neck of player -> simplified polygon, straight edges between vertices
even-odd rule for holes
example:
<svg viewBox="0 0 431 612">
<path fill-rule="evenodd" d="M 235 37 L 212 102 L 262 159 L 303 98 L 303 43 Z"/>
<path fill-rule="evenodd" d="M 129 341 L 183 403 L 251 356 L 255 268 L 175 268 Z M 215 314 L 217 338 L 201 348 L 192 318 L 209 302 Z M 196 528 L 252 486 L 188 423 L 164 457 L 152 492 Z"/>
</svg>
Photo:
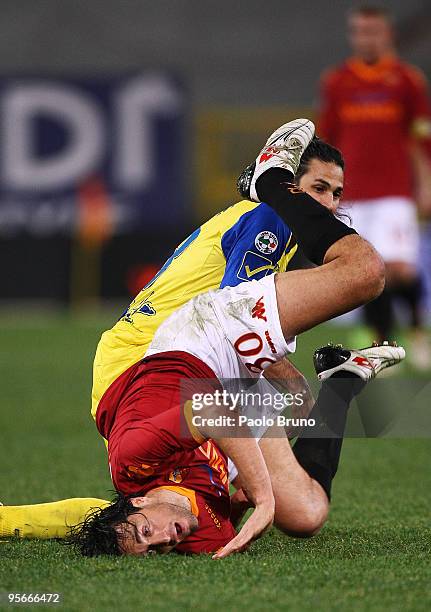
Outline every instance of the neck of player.
<svg viewBox="0 0 431 612">
<path fill-rule="evenodd" d="M 163 503 L 167 503 L 182 507 L 191 512 L 191 504 L 189 500 L 186 496 L 181 494 L 174 491 L 163 489 L 156 489 L 148 492 L 145 497 L 149 499 L 153 502 Z"/>
</svg>

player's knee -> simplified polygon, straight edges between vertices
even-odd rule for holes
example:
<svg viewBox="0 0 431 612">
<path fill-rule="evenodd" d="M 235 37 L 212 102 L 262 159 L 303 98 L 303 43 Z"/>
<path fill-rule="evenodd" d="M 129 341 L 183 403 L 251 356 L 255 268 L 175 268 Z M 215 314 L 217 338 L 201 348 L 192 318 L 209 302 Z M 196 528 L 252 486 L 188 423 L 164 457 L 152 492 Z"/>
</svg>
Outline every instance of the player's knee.
<svg viewBox="0 0 431 612">
<path fill-rule="evenodd" d="M 363 240 L 362 248 L 354 254 L 354 260 L 351 290 L 356 290 L 362 302 L 365 303 L 377 298 L 383 291 L 385 284 L 385 265 L 383 260 L 376 250 L 367 242 Z"/>
<path fill-rule="evenodd" d="M 292 537 L 301 538 L 309 538 L 315 536 L 321 529 L 326 521 L 328 513 L 328 504 L 323 503 L 311 505 L 298 512 L 296 516 L 291 516 L 286 520 L 277 520 L 277 514 L 276 512 L 275 522 L 276 526 L 284 533 Z"/>
<path fill-rule="evenodd" d="M 385 285 L 385 265 L 383 260 L 381 256 L 375 251 L 370 265 L 371 269 L 372 293 L 373 291 L 372 299 L 374 299 L 380 295 L 384 289 Z"/>
</svg>

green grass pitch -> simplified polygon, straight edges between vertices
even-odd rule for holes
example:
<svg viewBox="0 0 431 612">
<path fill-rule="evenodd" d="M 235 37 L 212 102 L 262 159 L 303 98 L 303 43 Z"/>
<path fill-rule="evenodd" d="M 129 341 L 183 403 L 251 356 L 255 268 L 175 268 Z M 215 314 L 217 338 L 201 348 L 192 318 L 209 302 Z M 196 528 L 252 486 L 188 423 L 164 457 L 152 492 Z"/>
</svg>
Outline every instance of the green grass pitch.
<svg viewBox="0 0 431 612">
<path fill-rule="evenodd" d="M 56 541 L 1 541 L 0 546 L 0 592 L 60 592 L 62 596 L 60 607 L 64 610 L 255 610 L 431 610 L 431 527 L 431 440 L 351 439 L 345 441 L 339 473 L 335 481 L 330 519 L 319 536 L 309 540 L 296 540 L 283 537 L 275 530 L 255 544 L 248 553 L 217 562 L 203 556 L 198 558 L 170 555 L 146 559 L 126 558 L 82 559 Z M 16 318 L 0 318 L 1 357 L 0 462 L 0 501 L 11 504 L 39 502 L 75 496 L 106 496 L 110 487 L 104 447 L 89 416 L 89 398 L 92 358 L 100 331 L 109 326 L 110 320 L 55 318 Z M 346 339 L 346 328 L 322 327 L 301 337 L 296 363 L 311 375 L 311 349 L 329 340 L 342 341 Z M 3 595 L 1 610 L 8 607 Z"/>
</svg>

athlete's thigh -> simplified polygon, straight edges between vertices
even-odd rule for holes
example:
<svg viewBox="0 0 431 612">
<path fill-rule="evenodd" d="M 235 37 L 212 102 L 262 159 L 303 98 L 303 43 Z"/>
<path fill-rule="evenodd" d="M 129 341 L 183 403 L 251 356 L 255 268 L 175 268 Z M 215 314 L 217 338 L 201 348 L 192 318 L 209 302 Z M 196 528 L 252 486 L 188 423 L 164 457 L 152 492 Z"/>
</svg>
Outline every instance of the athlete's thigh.
<svg viewBox="0 0 431 612">
<path fill-rule="evenodd" d="M 336 269 L 323 266 L 313 269 L 299 270 L 278 274 L 275 280 L 279 319 L 285 337 L 299 334 L 319 324 L 344 313 L 359 305 L 354 295 L 349 302 L 349 284 L 351 280 L 350 274 L 354 274 L 354 269 L 349 272 L 344 268 L 340 268 L 338 275 Z"/>
</svg>

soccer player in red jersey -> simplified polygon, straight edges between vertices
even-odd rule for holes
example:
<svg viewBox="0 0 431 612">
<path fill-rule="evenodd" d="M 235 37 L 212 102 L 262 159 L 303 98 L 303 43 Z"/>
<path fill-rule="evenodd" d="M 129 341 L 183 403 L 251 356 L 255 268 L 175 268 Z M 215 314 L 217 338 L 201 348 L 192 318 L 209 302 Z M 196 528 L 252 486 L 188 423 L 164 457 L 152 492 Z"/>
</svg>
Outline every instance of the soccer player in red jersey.
<svg viewBox="0 0 431 612">
<path fill-rule="evenodd" d="M 84 554 L 146 554 L 150 551 L 167 552 L 173 548 L 187 552 L 216 552 L 213 558 L 223 558 L 246 547 L 273 523 L 288 534 L 314 535 L 325 521 L 329 503 L 331 483 L 337 469 L 348 404 L 355 392 L 355 383 L 340 395 L 323 386 L 315 407 L 329 407 L 324 423 L 339 437 L 299 438 L 292 451 L 286 437 L 265 437 L 259 442 L 245 428 L 237 430 L 239 415 L 231 412 L 230 403 L 216 404 L 217 394 L 225 390 L 223 379 L 260 381 L 264 371 L 272 368 L 276 379 L 278 363 L 295 349 L 295 335 L 378 296 L 383 286 L 383 263 L 374 248 L 333 215 L 332 204 L 322 205 L 292 183 L 303 152 L 314 135 L 314 125 L 306 120 L 297 120 L 274 131 L 254 164 L 239 177 L 239 192 L 254 201 L 264 201 L 289 223 L 307 257 L 318 266 L 313 269 L 281 273 L 198 295 L 161 323 L 142 361 L 131 366 L 110 387 L 100 401 L 96 419 L 99 431 L 108 441 L 108 454 L 112 480 L 120 496 L 117 502 L 85 520 L 72 539 Z M 321 379 L 329 381 L 349 371 L 357 381 L 370 379 L 382 369 L 400 361 L 405 356 L 402 348 L 383 346 L 358 352 L 329 350 L 329 357 L 320 351 L 316 364 Z M 235 463 L 240 489 L 236 501 L 255 509 L 235 536 L 230 505 L 226 464 L 227 456 Z M 205 410 L 196 414 L 193 403 L 197 396 L 211 399 Z M 221 416 L 234 422 L 213 422 Z M 321 395 L 331 395 L 326 403 Z"/>
<path fill-rule="evenodd" d="M 294 238 L 288 226 L 270 206 L 245 199 L 221 214 L 217 215 L 195 232 L 200 237 L 194 240 L 187 240 L 179 247 L 156 277 L 156 285 L 139 294 L 127 312 L 111 330 L 103 335 L 103 350 L 99 351 L 94 364 L 94 390 L 93 394 L 95 415 L 98 402 L 112 383 L 132 365 L 142 359 L 158 326 L 171 313 L 193 297 L 210 289 L 227 286 L 233 287 L 245 280 L 257 280 L 274 271 L 285 271 L 289 259 L 296 249 Z M 81 523 L 91 508 L 109 506 L 109 501 L 93 498 L 74 498 L 49 503 L 21 506 L 9 506 L 0 508 L 0 537 L 14 535 L 37 538 L 65 538 L 71 525 Z M 340 152 L 319 139 L 314 138 L 302 156 L 295 177 L 296 184 L 333 213 L 339 207 L 343 189 L 343 160 Z M 290 362 L 285 360 L 285 372 L 278 367 L 277 378 L 285 380 L 290 391 L 303 388 L 304 380 Z M 298 416 L 306 416 L 311 409 L 312 396 L 298 408 Z M 260 244 L 259 239 L 267 235 L 279 246 Z M 235 472 L 230 463 L 230 478 L 234 478 Z M 148 298 L 152 291 L 150 308 Z"/>
<path fill-rule="evenodd" d="M 386 263 L 386 288 L 380 297 L 365 307 L 365 315 L 368 323 L 377 330 L 380 339 L 391 337 L 393 324 L 391 293 L 405 299 L 411 312 L 413 350 L 409 353 L 418 367 L 430 367 L 431 354 L 422 325 L 420 312 L 421 282 L 418 272 L 418 256 L 419 234 L 416 207 L 413 200 L 414 180 L 411 156 L 413 140 L 421 148 L 431 164 L 431 107 L 425 78 L 418 69 L 400 60 L 394 51 L 393 30 L 389 14 L 384 9 L 368 7 L 354 10 L 349 17 L 349 39 L 354 54 L 340 66 L 324 73 L 321 83 L 321 104 L 318 125 L 319 134 L 344 152 L 347 167 L 344 194 L 345 205 L 349 207 L 354 227 L 376 247 Z"/>
<path fill-rule="evenodd" d="M 324 422 L 338 437 L 299 438 L 292 451 L 286 436 L 255 438 L 242 429 L 239 438 L 223 427 L 215 429 L 210 421 L 214 406 L 209 406 L 209 419 L 190 411 L 195 394 L 214 396 L 222 389 L 224 379 L 249 378 L 261 383 L 264 372 L 271 378 L 283 378 L 283 357 L 295 349 L 295 335 L 377 296 L 383 285 L 383 265 L 376 251 L 353 230 L 334 217 L 342 184 L 342 169 L 331 163 L 325 172 L 310 163 L 308 188 L 320 194 L 318 202 L 293 183 L 302 155 L 314 134 L 314 126 L 308 120 L 297 120 L 274 131 L 255 163 L 244 171 L 238 184 L 241 194 L 254 202 L 265 201 L 292 228 L 307 257 L 320 267 L 275 275 L 198 295 L 168 317 L 158 329 L 144 359 L 127 368 L 102 395 L 96 417 L 98 429 L 107 440 L 111 477 L 119 494 L 117 502 L 105 505 L 76 529 L 72 540 L 84 554 L 147 554 L 151 551 L 214 552 L 217 559 L 244 549 L 273 522 L 286 534 L 303 536 L 316 534 L 327 517 L 332 480 L 338 465 L 348 404 L 355 391 L 335 392 L 330 385 L 322 388 L 314 410 L 328 407 Z M 365 380 L 403 358 L 403 349 L 385 346 L 354 352 L 334 349 L 325 357 L 321 350 L 317 371 L 330 379 L 347 372 Z M 227 457 L 231 459 L 238 474 L 234 484 L 240 487 L 231 504 L 228 489 Z M 247 505 L 255 509 L 237 536 L 233 525 Z M 237 424 L 226 406 L 216 408 L 215 415 L 233 419 L 234 434 Z"/>
</svg>

